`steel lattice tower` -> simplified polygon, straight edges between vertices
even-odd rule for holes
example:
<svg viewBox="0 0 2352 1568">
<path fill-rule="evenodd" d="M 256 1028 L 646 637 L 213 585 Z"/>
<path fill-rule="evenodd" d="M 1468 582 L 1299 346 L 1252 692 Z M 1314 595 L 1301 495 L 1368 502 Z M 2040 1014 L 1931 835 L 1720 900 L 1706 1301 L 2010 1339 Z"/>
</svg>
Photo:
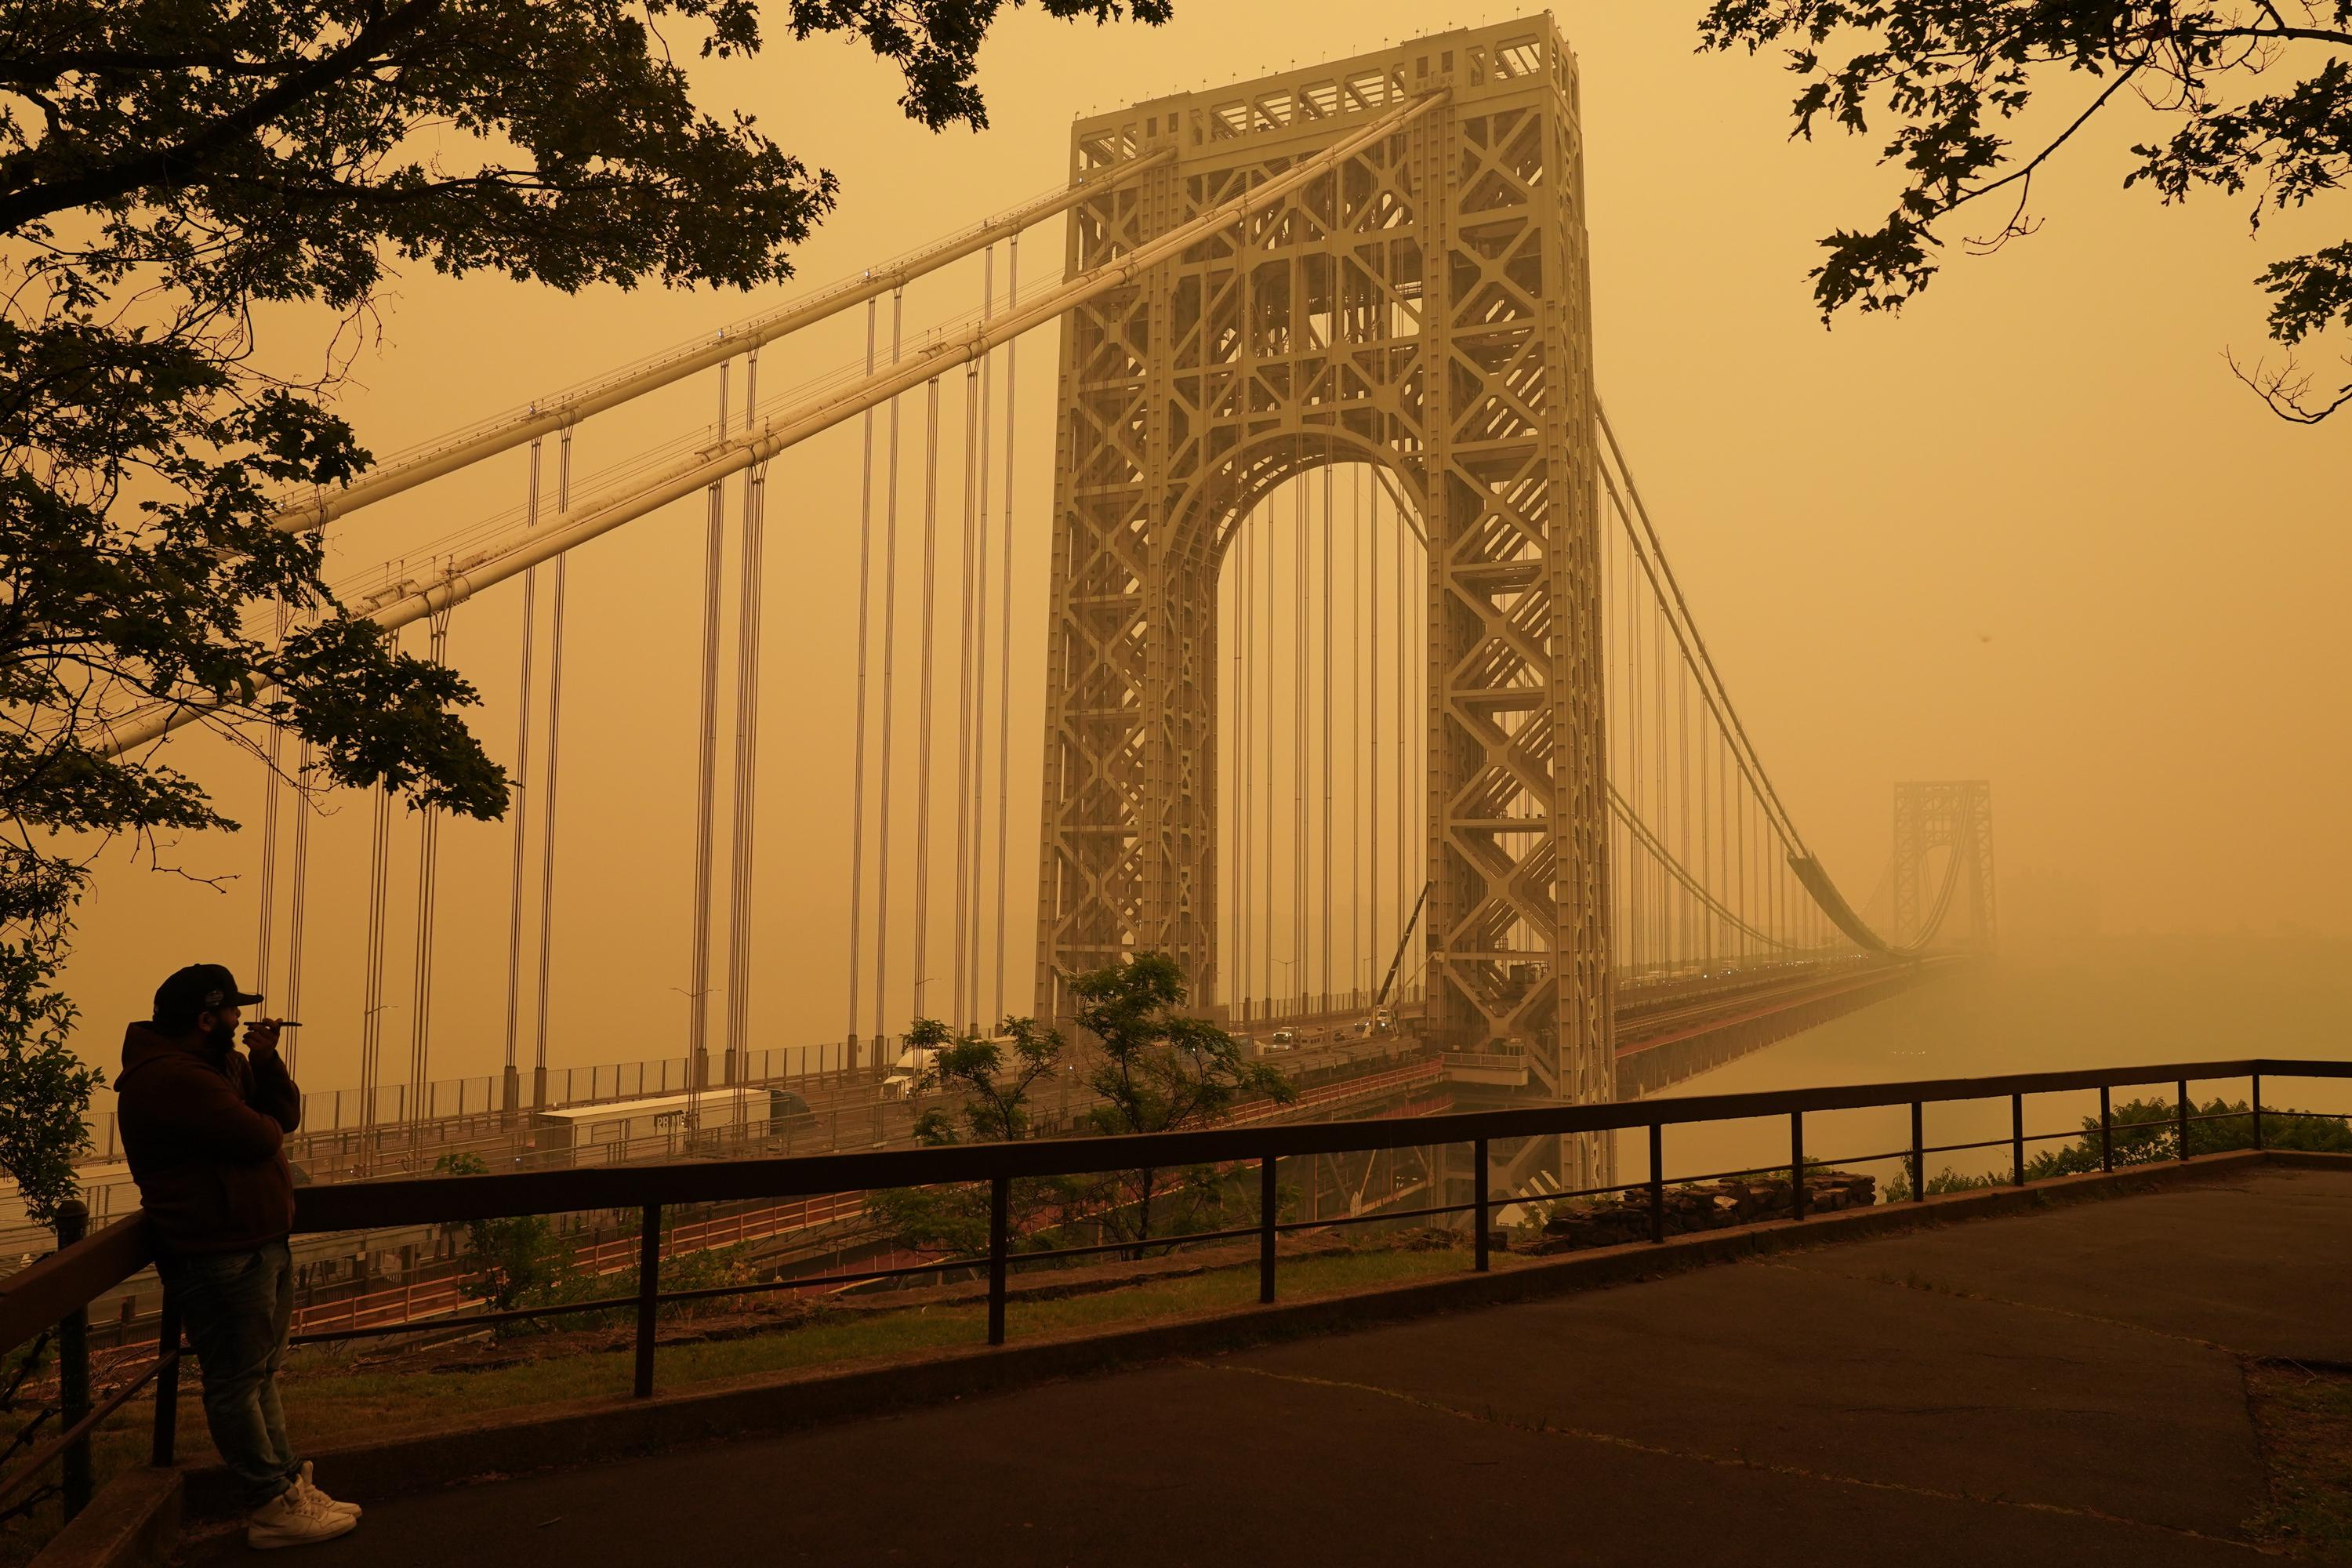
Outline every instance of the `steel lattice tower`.
<svg viewBox="0 0 2352 1568">
<path fill-rule="evenodd" d="M 1948 910 L 1951 889 L 1939 890 L 1935 909 L 1922 909 L 1922 877 L 1927 857 L 1937 848 L 1948 849 L 1954 857 L 1947 874 L 1954 881 L 1965 875 L 1973 909 L 1968 944 L 1980 951 L 1990 951 L 1997 935 L 1990 785 L 1987 780 L 1897 783 L 1895 787 L 1892 868 L 1894 883 L 1893 939 L 1903 943 L 1921 942 L 1934 937 Z"/>
<path fill-rule="evenodd" d="M 1250 509 L 1286 481 L 1325 463 L 1367 461 L 1384 468 L 1428 535 L 1430 1020 L 1451 1048 L 1525 1058 L 1533 1094 L 1578 1102 L 1612 1097 L 1601 618 L 1587 254 L 1574 60 L 1548 17 L 1443 35 L 1234 88 L 1151 100 L 1075 126 L 1073 179 L 1172 147 L 1174 159 L 1073 209 L 1068 269 L 1097 268 L 1423 95 L 1442 95 L 1427 111 L 1261 213 L 1068 315 L 1062 340 L 1047 675 L 1038 990 L 1042 1016 L 1066 1012 L 1056 974 L 1147 949 L 1176 956 L 1201 995 L 1217 994 L 1217 580 L 1223 552 Z"/>
</svg>

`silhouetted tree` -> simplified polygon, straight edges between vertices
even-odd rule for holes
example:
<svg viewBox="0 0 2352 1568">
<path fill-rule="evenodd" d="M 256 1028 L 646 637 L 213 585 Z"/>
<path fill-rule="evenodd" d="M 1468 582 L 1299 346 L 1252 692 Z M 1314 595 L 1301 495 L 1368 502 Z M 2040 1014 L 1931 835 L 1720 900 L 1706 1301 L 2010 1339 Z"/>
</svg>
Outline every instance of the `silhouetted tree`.
<svg viewBox="0 0 2352 1568">
<path fill-rule="evenodd" d="M 1189 994 L 1180 968 L 1167 954 L 1140 953 L 1127 961 L 1070 977 L 1068 986 L 1077 1004 L 1075 1022 L 1097 1043 L 1083 1080 L 1100 1099 L 1086 1114 L 1090 1126 L 1106 1134 L 1161 1133 L 1214 1123 L 1244 1097 L 1260 1096 L 1287 1103 L 1297 1092 L 1285 1075 L 1268 1065 L 1245 1058 L 1240 1042 L 1212 1022 L 1179 1012 Z M 1218 1192 L 1213 1172 L 1189 1166 L 1174 1172 L 1146 1170 L 1073 1179 L 1072 1205 L 1100 1219 L 1113 1239 L 1139 1241 L 1202 1228 L 1201 1217 Z"/>
<path fill-rule="evenodd" d="M 2147 184 L 2168 205 L 2202 186 L 2247 200 L 2250 221 L 2337 190 L 2352 172 L 2352 66 L 2334 51 L 2352 47 L 2352 0 L 1713 0 L 1700 26 L 1703 49 L 1783 49 L 1802 87 L 1793 105 L 1797 133 L 1809 138 L 1823 118 L 1857 135 L 1870 132 L 1874 114 L 1894 121 L 1882 160 L 1900 165 L 1906 183 L 1894 208 L 1876 227 L 1839 230 L 1822 241 L 1829 255 L 1812 275 L 1825 320 L 1850 304 L 1863 310 L 1895 310 L 1933 280 L 1954 214 L 1985 202 L 1991 215 L 1967 245 L 1982 252 L 2033 232 L 2032 185 L 2035 175 L 2126 96 L 2174 122 L 2169 136 L 2129 146 L 2137 163 L 2124 184 Z M 2270 296 L 2269 335 L 2288 351 L 2283 367 L 2230 363 L 2283 418 L 2314 424 L 2352 401 L 2352 384 L 2315 392 L 2294 349 L 2331 326 L 2352 327 L 2352 240 L 2272 263 L 2257 280 Z M 2045 114 L 2034 100 L 2063 82 L 2064 104 Z M 2035 129 L 2021 144 L 2005 132 L 2022 121 Z"/>
<path fill-rule="evenodd" d="M 347 485 L 372 459 L 326 404 L 396 260 L 456 276 L 486 269 L 573 290 L 588 283 L 757 286 L 790 277 L 788 253 L 833 206 L 835 180 L 785 153 L 744 115 L 698 110 L 664 28 L 682 29 L 704 57 L 747 57 L 761 47 L 759 6 L 739 0 L 0 0 L 0 1162 L 43 1217 L 69 1187 L 81 1110 L 97 1081 L 66 1047 L 75 1012 L 52 985 L 87 873 L 87 841 L 231 826 L 194 780 L 147 756 L 109 756 L 104 735 L 129 710 L 152 701 L 187 706 L 225 734 L 267 720 L 310 742 L 318 761 L 309 785 L 388 786 L 411 803 L 486 818 L 503 813 L 507 782 L 461 720 L 477 693 L 453 672 L 398 653 L 380 627 L 347 613 L 321 579 L 320 537 L 271 527 L 272 494 Z M 973 61 L 1004 0 L 793 0 L 786 16 L 796 37 L 847 33 L 904 70 L 907 113 L 930 128 L 986 123 Z M 338 314 L 343 327 L 325 370 L 303 382 L 257 366 L 255 304 L 310 304 Z M 1170 0 L 1035 0 L 1055 17 L 1164 19 Z"/>
</svg>

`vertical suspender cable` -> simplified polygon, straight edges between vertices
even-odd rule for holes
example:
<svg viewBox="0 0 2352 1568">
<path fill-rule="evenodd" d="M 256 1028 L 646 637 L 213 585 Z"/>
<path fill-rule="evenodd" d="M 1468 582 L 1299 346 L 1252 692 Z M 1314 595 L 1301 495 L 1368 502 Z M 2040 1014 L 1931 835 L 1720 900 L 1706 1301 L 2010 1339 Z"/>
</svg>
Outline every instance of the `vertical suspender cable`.
<svg viewBox="0 0 2352 1568">
<path fill-rule="evenodd" d="M 546 763 L 541 805 L 541 833 L 540 919 L 535 1025 L 533 1106 L 545 1109 L 551 982 L 551 954 L 555 887 L 557 796 L 565 644 L 565 614 L 569 555 L 559 555 L 554 562 L 551 611 Z M 559 438 L 556 506 L 559 518 L 568 513 L 572 427 L 566 425 Z"/>
<path fill-rule="evenodd" d="M 1276 887 L 1275 674 L 1277 663 L 1275 648 L 1277 623 L 1275 606 L 1281 602 L 1276 584 L 1276 531 L 1270 500 L 1255 513 L 1253 530 L 1265 541 L 1264 595 L 1266 606 L 1264 664 L 1265 696 L 1262 707 L 1265 721 L 1259 766 L 1263 778 L 1262 858 L 1264 883 L 1264 988 L 1270 1017 L 1275 995 Z"/>
<path fill-rule="evenodd" d="M 391 825 L 389 789 L 380 785 L 374 792 L 371 827 L 369 913 L 361 1040 L 360 1089 L 361 1173 L 372 1173 L 376 1154 L 380 1073 Z"/>
<path fill-rule="evenodd" d="M 423 1168 L 425 1122 L 429 1119 L 429 1056 L 434 949 L 437 904 L 437 833 L 440 813 L 428 805 L 420 812 L 419 865 L 416 893 L 417 924 L 413 983 L 409 1116 L 412 1170 Z M 448 615 L 446 610 L 431 619 L 428 658 L 435 666 L 445 666 Z"/>
<path fill-rule="evenodd" d="M 1405 940 L 1403 923 L 1409 917 L 1408 903 L 1411 850 L 1417 816 L 1410 779 L 1410 750 L 1407 738 L 1412 734 L 1409 698 L 1413 618 L 1412 605 L 1426 584 L 1409 582 L 1405 521 L 1401 512 L 1393 519 L 1398 611 L 1396 690 L 1395 763 L 1397 772 L 1397 817 L 1395 912 L 1401 942 Z M 1382 498 L 1377 491 L 1370 500 L 1376 520 L 1382 512 Z"/>
<path fill-rule="evenodd" d="M 749 994 L 756 837 L 766 464 L 745 473 L 740 530 L 732 840 L 730 882 L 730 914 L 728 961 L 728 999 L 725 1080 L 730 1089 L 730 1123 L 740 1129 L 744 1121 L 743 1096 L 751 1034 Z M 747 353 L 742 427 L 748 432 L 756 417 L 758 349 Z"/>
<path fill-rule="evenodd" d="M 269 993 L 272 969 L 279 810 L 282 732 L 279 725 L 268 724 L 265 744 L 265 782 L 261 837 L 261 860 L 258 888 L 258 929 L 255 982 L 264 994 Z M 282 649 L 289 631 L 289 609 L 283 598 L 278 600 L 275 612 L 277 645 Z"/>
<path fill-rule="evenodd" d="M 1380 554 L 1374 534 L 1370 507 L 1371 486 L 1366 483 L 1363 468 L 1356 468 L 1357 521 L 1369 584 L 1368 708 L 1370 740 L 1368 754 L 1369 808 L 1363 830 L 1367 858 L 1365 885 L 1370 890 L 1364 900 L 1368 937 L 1367 951 L 1374 961 L 1365 978 L 1377 984 L 1380 952 L 1386 947 L 1378 916 L 1378 901 L 1381 889 L 1380 848 L 1381 827 L 1380 731 L 1381 721 L 1380 632 L 1381 611 L 1379 577 Z"/>
<path fill-rule="evenodd" d="M 876 952 L 874 1036 L 877 1067 L 884 1065 L 880 1054 L 885 1038 L 889 931 L 887 914 L 894 695 L 896 605 L 901 404 L 896 396 L 889 403 L 885 513 L 884 616 L 881 640 L 882 679 L 878 767 Z M 900 359 L 903 289 L 892 290 L 891 363 Z"/>
<path fill-rule="evenodd" d="M 1364 990 L 1364 923 L 1371 915 L 1371 899 L 1364 895 L 1364 531 L 1361 505 L 1350 505 L 1348 512 L 1348 902 L 1355 906 L 1355 918 L 1348 928 L 1348 940 L 1356 947 L 1348 956 L 1348 990 Z M 1364 469 L 1357 468 L 1349 474 L 1360 504 L 1364 494 Z M 1373 745 L 1372 755 L 1379 758 L 1379 745 Z"/>
<path fill-rule="evenodd" d="M 1321 930 L 1320 980 L 1327 1010 L 1338 987 L 1334 984 L 1333 962 L 1335 793 L 1334 788 L 1334 579 L 1336 564 L 1331 450 L 1327 436 L 1327 459 L 1320 471 L 1322 496 L 1322 560 L 1323 596 L 1322 617 L 1322 905 L 1318 924 Z"/>
<path fill-rule="evenodd" d="M 954 806 L 955 837 L 951 972 L 952 984 L 947 1016 L 961 1034 L 972 1021 L 965 1004 L 971 977 L 967 958 L 971 903 L 968 874 L 975 852 L 970 799 L 973 778 L 975 602 L 978 596 L 974 570 L 979 536 L 980 363 L 978 356 L 967 362 L 964 385 L 963 536 L 958 559 L 961 606 L 957 672 L 958 751 Z"/>
<path fill-rule="evenodd" d="M 511 1116 L 520 1100 L 519 1072 L 528 819 L 530 804 L 529 768 L 533 712 L 533 666 L 539 566 L 526 571 L 522 598 L 516 760 L 510 780 L 513 805 L 510 829 L 512 840 L 505 1058 L 500 1109 Z M 535 530 L 538 520 L 543 441 L 536 438 L 530 443 L 525 528 Z"/>
<path fill-rule="evenodd" d="M 1308 559 L 1307 484 L 1303 478 L 1293 482 L 1294 595 L 1293 679 L 1294 733 L 1293 763 L 1294 807 L 1291 843 L 1294 864 L 1293 957 L 1287 976 L 1302 1010 L 1306 993 L 1305 963 L 1307 945 L 1307 878 L 1308 874 L 1307 784 L 1308 765 L 1307 690 L 1308 670 Z"/>
<path fill-rule="evenodd" d="M 847 1037 L 852 1067 L 856 1050 L 862 927 L 862 894 L 865 879 L 863 843 L 865 817 L 867 711 L 867 666 L 870 637 L 873 474 L 875 417 L 871 406 L 862 416 L 862 472 L 859 524 L 859 581 L 849 904 Z M 865 368 L 869 378 L 875 371 L 879 299 L 869 300 Z"/>
<path fill-rule="evenodd" d="M 719 653 L 724 531 L 723 479 L 707 488 L 705 558 L 693 889 L 685 1127 L 690 1135 L 700 1128 L 700 1097 L 709 1071 L 709 1000 L 711 962 L 711 910 L 714 873 Z M 719 417 L 714 427 L 723 435 L 727 426 L 729 363 L 720 364 Z"/>
<path fill-rule="evenodd" d="M 1668 763 L 1665 605 L 1662 598 L 1655 603 L 1652 624 L 1654 645 L 1654 693 L 1656 704 L 1654 741 L 1656 767 L 1656 811 L 1651 820 L 1657 843 L 1664 847 L 1670 823 Z M 1673 960 L 1672 885 L 1664 858 L 1657 858 L 1657 896 L 1655 909 L 1658 933 L 1655 950 L 1664 967 Z"/>
<path fill-rule="evenodd" d="M 1003 543 L 1001 554 L 1001 595 L 998 719 L 997 854 L 995 947 L 995 1004 L 992 1016 L 1001 1019 L 1007 1012 L 1005 993 L 1008 892 L 1010 691 L 1013 615 L 1013 512 L 1016 415 L 1015 390 L 1016 339 L 1005 342 L 1003 514 Z M 1018 305 L 1018 234 L 1008 244 L 1008 310 Z"/>
<path fill-rule="evenodd" d="M 929 930 L 929 835 L 932 779 L 933 709 L 940 413 L 941 390 L 940 377 L 927 383 L 926 449 L 924 470 L 923 566 L 919 616 L 920 631 L 918 729 L 912 1006 L 914 1018 L 925 1017 Z"/>
<path fill-rule="evenodd" d="M 982 909 L 984 893 L 984 838 L 982 830 L 987 736 L 984 720 L 990 704 L 987 685 L 989 618 L 988 607 L 990 510 L 988 498 L 993 384 L 993 354 L 980 356 L 980 409 L 977 431 L 978 563 L 974 576 L 974 626 L 971 704 L 972 710 L 972 767 L 966 806 L 971 825 L 969 954 L 969 994 L 960 1000 L 963 1014 L 979 1034 L 993 1033 L 980 1008 Z M 994 247 L 985 249 L 982 321 L 983 329 L 993 320 Z"/>
<path fill-rule="evenodd" d="M 312 758 L 307 740 L 299 746 L 293 807 L 294 818 L 289 885 L 289 915 L 288 931 L 287 982 L 279 1011 L 299 1021 L 291 1026 L 282 1051 L 290 1077 L 299 1067 L 300 997 L 303 979 L 309 850 L 310 808 L 303 788 L 309 777 Z"/>
<path fill-rule="evenodd" d="M 1249 699 L 1249 683 L 1256 671 L 1256 649 L 1250 646 L 1258 634 L 1255 557 L 1251 551 L 1249 515 L 1241 515 L 1233 525 L 1233 542 L 1224 552 L 1233 562 L 1233 626 L 1237 633 L 1233 648 L 1233 711 L 1241 723 L 1233 725 L 1233 985 L 1224 989 L 1234 1018 L 1249 1019 L 1249 870 L 1255 862 L 1249 840 L 1249 765 L 1251 731 L 1259 711 Z"/>
</svg>

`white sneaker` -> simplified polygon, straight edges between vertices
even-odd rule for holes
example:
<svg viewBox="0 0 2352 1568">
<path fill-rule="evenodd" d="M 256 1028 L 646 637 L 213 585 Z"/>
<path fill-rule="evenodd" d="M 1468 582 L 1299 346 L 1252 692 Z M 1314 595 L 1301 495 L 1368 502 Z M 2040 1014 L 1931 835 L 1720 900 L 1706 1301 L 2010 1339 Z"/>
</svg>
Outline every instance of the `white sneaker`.
<svg viewBox="0 0 2352 1568">
<path fill-rule="evenodd" d="M 363 1510 L 360 1505 L 332 1499 L 317 1486 L 313 1479 L 312 1462 L 305 1460 L 300 1464 L 294 1485 L 314 1502 L 330 1510 L 344 1514 L 355 1521 L 362 1517 Z"/>
<path fill-rule="evenodd" d="M 265 1550 L 307 1544 L 331 1540 L 354 1529 L 356 1519 L 320 1505 L 298 1484 L 247 1516 L 246 1538 L 250 1548 Z"/>
</svg>

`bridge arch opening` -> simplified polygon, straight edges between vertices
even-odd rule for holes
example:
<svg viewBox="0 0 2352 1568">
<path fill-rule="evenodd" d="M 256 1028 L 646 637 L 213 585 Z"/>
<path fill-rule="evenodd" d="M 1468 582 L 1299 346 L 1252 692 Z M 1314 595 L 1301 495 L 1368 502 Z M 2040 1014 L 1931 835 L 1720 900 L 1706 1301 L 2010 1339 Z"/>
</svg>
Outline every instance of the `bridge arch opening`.
<svg viewBox="0 0 2352 1568">
<path fill-rule="evenodd" d="M 1314 461 L 1265 485 L 1214 523 L 1219 552 L 1215 711 L 1219 1003 L 1238 1026 L 1323 1013 L 1362 1013 L 1388 973 L 1424 884 L 1427 561 L 1419 521 L 1387 466 L 1340 449 L 1333 462 Z M 1416 991 L 1423 976 L 1409 952 L 1398 965 L 1400 984 Z"/>
</svg>

